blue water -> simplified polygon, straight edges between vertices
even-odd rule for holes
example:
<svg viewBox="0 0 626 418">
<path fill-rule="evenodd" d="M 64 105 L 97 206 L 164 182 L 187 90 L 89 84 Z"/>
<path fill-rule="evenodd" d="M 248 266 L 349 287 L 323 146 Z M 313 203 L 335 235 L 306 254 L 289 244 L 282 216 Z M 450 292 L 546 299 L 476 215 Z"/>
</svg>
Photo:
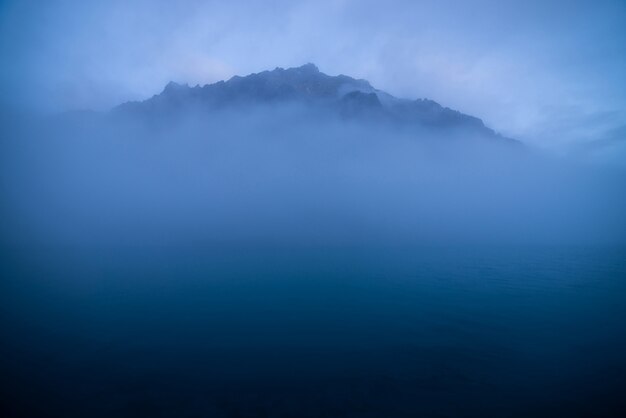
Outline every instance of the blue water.
<svg viewBox="0 0 626 418">
<path fill-rule="evenodd" d="M 622 416 L 626 411 L 626 256 L 625 248 L 533 247 L 487 248 L 323 248 L 195 247 L 191 249 L 8 249 L 1 252 L 1 356 L 2 406 L 6 416 L 105 417 L 149 416 L 154 417 L 437 417 Z"/>
</svg>

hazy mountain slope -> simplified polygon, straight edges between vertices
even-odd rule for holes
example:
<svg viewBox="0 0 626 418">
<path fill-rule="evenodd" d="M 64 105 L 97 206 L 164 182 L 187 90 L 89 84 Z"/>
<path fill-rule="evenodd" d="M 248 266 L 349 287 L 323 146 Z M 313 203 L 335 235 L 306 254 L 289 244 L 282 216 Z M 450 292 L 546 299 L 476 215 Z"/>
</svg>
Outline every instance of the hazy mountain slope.
<svg viewBox="0 0 626 418">
<path fill-rule="evenodd" d="M 253 74 L 243 77 L 235 76 L 228 80 L 208 85 L 191 87 L 171 82 L 167 84 L 162 92 L 144 101 L 124 103 L 113 110 L 113 114 L 163 119 L 193 111 L 208 112 L 233 108 L 250 107 L 270 107 L 295 104 L 343 118 L 355 118 L 367 122 L 387 123 L 393 126 L 422 128 L 440 130 L 449 130 L 514 142 L 501 136 L 486 126 L 480 119 L 442 106 L 434 101 L 426 99 L 410 100 L 397 98 L 385 92 L 376 89 L 367 81 L 343 75 L 330 76 L 319 71 L 315 65 L 307 64 L 300 67 L 286 69 L 280 68 Z"/>
</svg>

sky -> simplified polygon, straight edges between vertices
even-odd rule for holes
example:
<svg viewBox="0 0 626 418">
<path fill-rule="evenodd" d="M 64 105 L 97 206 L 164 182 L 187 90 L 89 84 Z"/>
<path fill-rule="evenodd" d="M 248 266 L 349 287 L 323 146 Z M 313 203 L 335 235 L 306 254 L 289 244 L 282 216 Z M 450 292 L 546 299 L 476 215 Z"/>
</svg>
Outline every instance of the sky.
<svg viewBox="0 0 626 418">
<path fill-rule="evenodd" d="M 326 74 L 344 74 L 368 80 L 376 87 L 401 98 L 429 98 L 454 109 L 482 118 L 487 125 L 506 135 L 549 149 L 626 141 L 626 0 L 528 0 L 524 1 L 492 0 L 457 1 L 445 0 L 415 0 L 381 1 L 361 0 L 222 1 L 112 0 L 101 2 L 63 0 L 35 1 L 0 0 L 0 104 L 54 112 L 79 109 L 105 110 L 124 101 L 145 99 L 161 91 L 168 81 L 203 85 L 238 75 L 313 62 Z"/>
</svg>

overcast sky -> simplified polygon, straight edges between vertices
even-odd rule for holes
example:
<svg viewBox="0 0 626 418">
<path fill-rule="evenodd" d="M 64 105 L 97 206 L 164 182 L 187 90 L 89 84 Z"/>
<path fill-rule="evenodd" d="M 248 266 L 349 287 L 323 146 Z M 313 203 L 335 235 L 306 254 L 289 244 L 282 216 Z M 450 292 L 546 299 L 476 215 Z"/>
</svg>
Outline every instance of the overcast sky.
<svg viewBox="0 0 626 418">
<path fill-rule="evenodd" d="M 482 118 L 488 125 L 505 134 L 546 147 L 555 147 L 585 141 L 625 140 L 626 128 L 626 1 L 622 0 L 530 0 L 518 1 L 496 0 L 458 1 L 444 0 L 358 1 L 354 0 L 256 1 L 131 1 L 0 1 L 0 91 L 2 104 L 32 107 L 42 110 L 105 109 L 124 101 L 146 98 L 160 91 L 169 80 L 194 84 L 210 83 L 235 75 L 314 62 L 322 71 L 332 75 L 341 73 L 368 80 L 376 87 L 405 98 L 430 98 L 445 105 Z"/>
</svg>

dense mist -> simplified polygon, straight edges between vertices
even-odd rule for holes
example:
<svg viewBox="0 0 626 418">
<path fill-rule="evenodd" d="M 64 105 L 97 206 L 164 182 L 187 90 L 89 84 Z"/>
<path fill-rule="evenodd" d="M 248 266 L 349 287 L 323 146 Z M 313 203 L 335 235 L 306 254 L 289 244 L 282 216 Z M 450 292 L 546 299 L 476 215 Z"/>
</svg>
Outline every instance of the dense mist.
<svg viewBox="0 0 626 418">
<path fill-rule="evenodd" d="M 0 0 L 0 388 L 0 418 L 322 418 L 492 418 L 625 417 L 626 399 L 626 0 L 400 0 L 389 2 L 366 0 L 111 0 L 96 2 L 69 0 Z"/>
<path fill-rule="evenodd" d="M 189 110 L 173 118 L 143 118 L 115 113 L 71 113 L 49 117 L 7 117 L 2 128 L 2 239 L 5 245 L 117 245 L 278 244 L 301 245 L 435 245 L 468 243 L 485 244 L 614 244 L 626 241 L 626 196 L 623 192 L 624 173 L 613 168 L 583 166 L 545 155 L 517 142 L 482 137 L 462 130 L 442 130 L 429 127 L 397 126 L 333 114 L 299 104 L 275 104 L 266 106 L 235 107 L 213 111 Z"/>
</svg>

